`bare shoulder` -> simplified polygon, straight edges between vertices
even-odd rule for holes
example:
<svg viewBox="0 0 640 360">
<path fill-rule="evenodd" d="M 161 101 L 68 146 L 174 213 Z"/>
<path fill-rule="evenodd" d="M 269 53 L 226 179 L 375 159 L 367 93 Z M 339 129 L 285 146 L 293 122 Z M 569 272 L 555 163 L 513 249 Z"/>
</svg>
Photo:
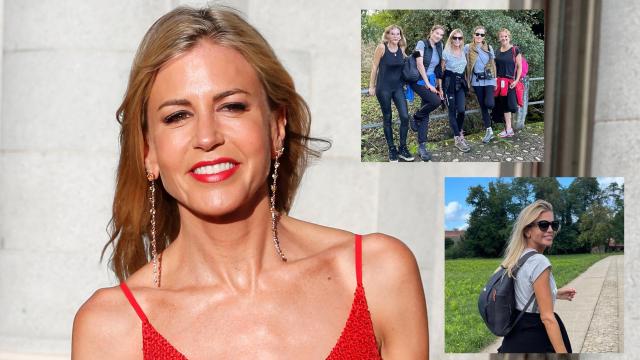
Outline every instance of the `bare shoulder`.
<svg viewBox="0 0 640 360">
<path fill-rule="evenodd" d="M 136 344 L 141 344 L 140 322 L 121 290 L 117 287 L 98 289 L 80 308 L 76 314 L 74 319 L 72 341 L 72 359 L 79 359 L 91 358 L 96 359 L 139 357 L 140 354 L 129 353 L 136 348 Z"/>
<path fill-rule="evenodd" d="M 428 351 L 428 339 L 426 302 L 418 265 L 415 256 L 403 242 L 396 238 L 383 234 L 377 233 L 363 236 L 362 253 L 362 263 L 363 283 L 376 335 L 382 344 L 382 352 L 383 358 L 426 358 Z M 413 339 L 409 343 L 406 339 Z"/>
<path fill-rule="evenodd" d="M 280 223 L 283 228 L 280 233 L 296 240 L 296 246 L 300 248 L 300 252 L 308 256 L 316 255 L 322 253 L 339 251 L 340 249 L 353 248 L 354 234 L 351 232 L 335 228 L 324 226 L 309 222 L 289 217 L 283 217 Z"/>
<path fill-rule="evenodd" d="M 364 280 L 371 279 L 375 279 L 369 287 L 376 287 L 376 283 L 382 285 L 395 283 L 399 281 L 405 281 L 411 278 L 419 277 L 419 272 L 415 256 L 408 247 L 400 240 L 394 237 L 380 233 L 374 233 L 363 236 L 362 247 L 363 269 L 363 274 Z"/>
</svg>

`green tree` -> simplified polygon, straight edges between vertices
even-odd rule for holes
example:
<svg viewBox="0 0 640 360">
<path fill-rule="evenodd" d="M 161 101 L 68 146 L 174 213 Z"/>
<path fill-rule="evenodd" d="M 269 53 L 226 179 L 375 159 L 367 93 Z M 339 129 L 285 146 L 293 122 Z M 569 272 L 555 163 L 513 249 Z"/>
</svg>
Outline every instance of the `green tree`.
<svg viewBox="0 0 640 360">
<path fill-rule="evenodd" d="M 510 234 L 514 217 L 514 203 L 511 201 L 512 197 L 510 185 L 499 180 L 497 182 L 489 182 L 486 192 L 482 186 L 476 186 L 471 188 L 466 200 L 474 208 L 470 214 L 469 225 L 464 238 L 464 245 L 474 256 L 489 257 L 496 257 L 501 255 Z"/>
<path fill-rule="evenodd" d="M 580 223 L 579 227 L 580 233 L 578 237 L 578 242 L 583 244 L 591 248 L 598 246 L 606 246 L 609 240 L 614 234 L 612 222 L 612 217 L 611 210 L 605 206 L 599 203 L 595 203 L 586 211 L 584 211 L 580 217 Z"/>
</svg>

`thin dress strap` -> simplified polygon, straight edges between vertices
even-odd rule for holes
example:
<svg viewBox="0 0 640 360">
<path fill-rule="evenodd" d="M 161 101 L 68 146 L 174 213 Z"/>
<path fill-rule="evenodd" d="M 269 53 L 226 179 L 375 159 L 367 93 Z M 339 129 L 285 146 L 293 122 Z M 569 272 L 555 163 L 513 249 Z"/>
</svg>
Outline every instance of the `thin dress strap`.
<svg viewBox="0 0 640 360">
<path fill-rule="evenodd" d="M 355 238 L 355 260 L 356 270 L 357 284 L 358 286 L 362 286 L 362 236 L 356 233 Z"/>
<path fill-rule="evenodd" d="M 148 323 L 148 320 L 146 316 L 135 299 L 133 295 L 128 287 L 125 282 L 121 282 L 120 284 L 120 288 L 121 288 L 124 294 L 136 312 L 139 317 L 144 323 Z"/>
</svg>

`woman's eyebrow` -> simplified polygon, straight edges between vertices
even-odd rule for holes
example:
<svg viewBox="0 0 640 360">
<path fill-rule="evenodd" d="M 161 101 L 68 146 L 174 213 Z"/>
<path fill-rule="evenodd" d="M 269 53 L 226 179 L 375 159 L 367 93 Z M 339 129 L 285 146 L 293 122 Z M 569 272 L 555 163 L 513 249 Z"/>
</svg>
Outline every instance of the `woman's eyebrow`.
<svg viewBox="0 0 640 360">
<path fill-rule="evenodd" d="M 247 91 L 239 88 L 235 88 L 216 94 L 213 98 L 214 102 L 229 96 L 236 94 L 241 94 L 252 95 Z"/>
<path fill-rule="evenodd" d="M 216 94 L 213 98 L 214 102 L 229 96 L 236 94 L 242 94 L 251 95 L 251 93 L 245 90 L 237 88 L 235 88 Z M 186 99 L 172 99 L 162 103 L 158 108 L 158 110 L 166 106 L 183 106 L 192 104 Z"/>
<path fill-rule="evenodd" d="M 163 102 L 158 108 L 158 110 L 166 106 L 170 106 L 179 105 L 181 106 L 190 105 L 190 103 L 188 100 L 184 99 L 173 99 Z"/>
</svg>

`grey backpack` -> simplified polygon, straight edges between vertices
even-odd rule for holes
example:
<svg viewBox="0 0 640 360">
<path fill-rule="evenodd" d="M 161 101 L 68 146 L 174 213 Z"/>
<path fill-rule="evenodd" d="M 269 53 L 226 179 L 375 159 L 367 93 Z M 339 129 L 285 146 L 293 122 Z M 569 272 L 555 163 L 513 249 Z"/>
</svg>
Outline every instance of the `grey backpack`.
<svg viewBox="0 0 640 360">
<path fill-rule="evenodd" d="M 513 314 L 517 312 L 516 306 L 515 291 L 514 287 L 515 283 L 513 278 L 508 276 L 507 269 L 501 266 L 499 270 L 492 275 L 480 294 L 478 301 L 478 308 L 481 316 L 489 330 L 497 336 L 505 336 L 510 332 L 520 319 L 526 310 L 535 298 L 535 292 L 531 297 L 523 309 L 523 310 L 513 322 L 511 321 Z M 520 258 L 516 266 L 512 272 L 514 278 L 516 276 L 518 271 L 527 260 L 537 252 L 531 251 Z"/>
</svg>

